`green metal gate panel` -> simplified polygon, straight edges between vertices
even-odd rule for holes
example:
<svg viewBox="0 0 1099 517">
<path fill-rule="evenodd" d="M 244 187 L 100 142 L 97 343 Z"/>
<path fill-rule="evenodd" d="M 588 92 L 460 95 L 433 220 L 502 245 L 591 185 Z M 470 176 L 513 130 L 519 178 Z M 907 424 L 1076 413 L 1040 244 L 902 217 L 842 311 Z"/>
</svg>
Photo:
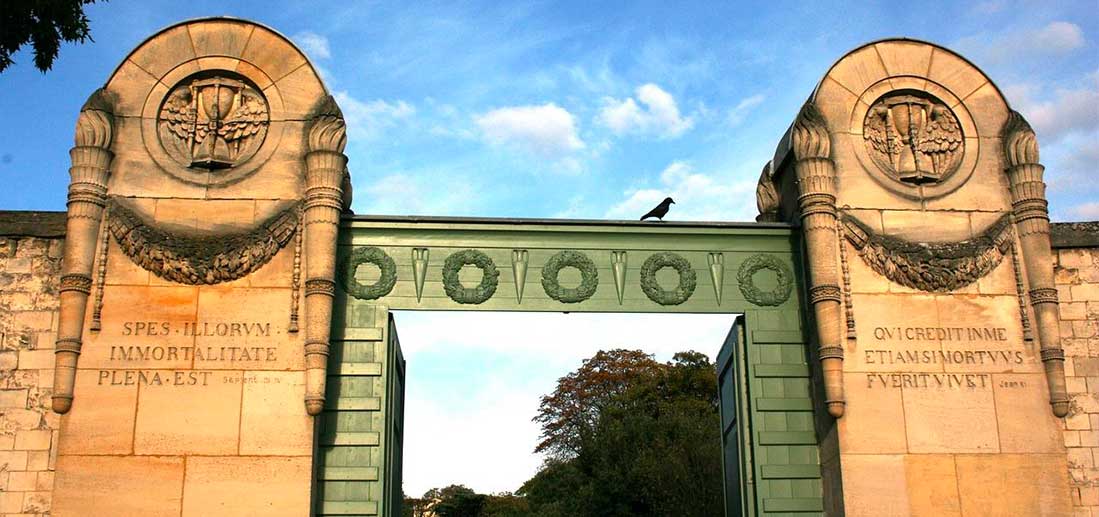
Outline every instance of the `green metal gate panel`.
<svg viewBox="0 0 1099 517">
<path fill-rule="evenodd" d="M 740 380 L 742 399 L 747 405 L 747 420 L 741 428 L 751 441 L 749 460 L 752 470 L 748 485 L 755 489 L 755 515 L 782 516 L 823 515 L 823 506 L 819 446 L 815 431 L 806 337 L 801 330 L 801 316 L 797 310 L 752 310 L 745 313 L 740 342 L 744 344 L 735 350 L 739 362 L 746 367 L 746 375 Z"/>
<path fill-rule="evenodd" d="M 391 315 L 385 306 L 372 306 L 369 311 L 358 311 L 355 321 L 341 321 L 333 330 L 329 364 L 325 410 L 318 419 L 317 504 L 317 516 L 397 515 L 396 510 L 400 508 L 403 431 L 404 382 L 405 366 Z"/>
</svg>

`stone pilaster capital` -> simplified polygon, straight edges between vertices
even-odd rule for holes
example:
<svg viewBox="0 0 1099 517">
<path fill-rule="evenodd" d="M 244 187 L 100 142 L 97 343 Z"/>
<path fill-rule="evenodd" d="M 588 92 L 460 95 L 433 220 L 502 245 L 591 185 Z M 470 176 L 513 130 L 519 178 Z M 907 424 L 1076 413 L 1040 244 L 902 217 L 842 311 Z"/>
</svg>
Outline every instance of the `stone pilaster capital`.
<svg viewBox="0 0 1099 517">
<path fill-rule="evenodd" d="M 1008 168 L 1039 163 L 1039 152 L 1037 140 L 1035 133 L 1029 124 L 1022 115 L 1015 111 L 1011 111 L 1002 129 L 1001 136 L 1004 148 L 1005 163 Z"/>
<path fill-rule="evenodd" d="M 826 121 L 817 107 L 811 102 L 805 102 L 794 123 L 791 134 L 791 141 L 794 154 L 798 161 L 817 158 L 830 159 L 831 155 L 831 142 Z"/>
<path fill-rule="evenodd" d="M 309 152 L 326 151 L 338 153 L 343 153 L 346 145 L 346 125 L 342 114 L 333 97 L 329 95 L 325 98 L 314 112 L 308 134 Z"/>
<path fill-rule="evenodd" d="M 106 93 L 103 89 L 98 89 L 91 95 L 82 108 L 77 121 L 74 139 L 75 147 L 94 147 L 104 149 L 109 149 L 113 136 L 113 108 Z"/>
</svg>

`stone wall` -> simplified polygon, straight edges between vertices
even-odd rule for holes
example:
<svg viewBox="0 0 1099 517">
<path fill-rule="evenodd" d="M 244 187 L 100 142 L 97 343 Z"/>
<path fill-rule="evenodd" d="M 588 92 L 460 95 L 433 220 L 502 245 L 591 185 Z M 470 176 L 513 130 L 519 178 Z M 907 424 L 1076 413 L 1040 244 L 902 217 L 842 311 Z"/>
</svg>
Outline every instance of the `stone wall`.
<svg viewBox="0 0 1099 517">
<path fill-rule="evenodd" d="M 50 410 L 50 398 L 52 394 L 54 351 L 57 324 L 58 292 L 63 241 L 57 227 L 53 231 L 47 225 L 34 229 L 27 227 L 18 229 L 19 236 L 4 236 L 0 231 L 0 516 L 50 515 L 60 416 Z M 13 230 L 13 224 L 5 224 L 0 230 Z M 53 218 L 63 224 L 62 213 Z M 23 214 L 21 224 L 26 222 L 27 214 Z"/>
<path fill-rule="evenodd" d="M 1083 224 L 1078 224 L 1083 235 L 1091 234 L 1091 242 L 1070 239 L 1071 235 L 1061 235 L 1061 244 L 1075 246 L 1055 249 L 1055 271 L 1060 300 L 1061 330 L 1066 357 L 1066 375 L 1069 395 L 1073 398 L 1070 412 L 1064 421 L 1064 435 L 1072 484 L 1071 495 L 1078 516 L 1099 515 L 1099 223 L 1090 223 L 1090 230 Z M 1055 242 L 1058 234 L 1055 227 Z M 1067 230 L 1069 225 L 1061 225 Z"/>
</svg>

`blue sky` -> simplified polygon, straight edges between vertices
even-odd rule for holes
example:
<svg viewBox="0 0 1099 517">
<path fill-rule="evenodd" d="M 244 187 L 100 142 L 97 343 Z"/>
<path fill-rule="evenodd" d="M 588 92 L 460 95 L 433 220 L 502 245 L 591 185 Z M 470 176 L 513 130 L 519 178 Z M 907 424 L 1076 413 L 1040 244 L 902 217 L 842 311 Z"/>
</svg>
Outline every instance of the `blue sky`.
<svg viewBox="0 0 1099 517">
<path fill-rule="evenodd" d="M 32 67 L 29 52 L 16 54 L 16 64 L 0 75 L 0 109 L 7 121 L 0 129 L 0 209 L 63 210 L 73 126 L 80 105 L 135 45 L 163 26 L 192 17 L 228 15 L 260 21 L 291 37 L 311 56 L 350 123 L 349 155 L 358 213 L 634 219 L 669 193 L 678 200 L 672 218 L 749 220 L 755 215 L 754 190 L 759 171 L 802 103 L 831 64 L 854 46 L 882 37 L 905 36 L 934 41 L 960 52 L 987 72 L 1038 131 L 1054 220 L 1099 220 L 1099 18 L 1099 1 L 880 2 L 859 4 L 768 2 L 407 2 L 115 1 L 88 7 L 94 43 L 64 46 L 53 70 L 44 76 Z M 410 362 L 410 422 L 423 422 L 409 439 L 408 492 L 414 494 L 452 480 L 483 490 L 514 489 L 538 464 L 530 452 L 538 430 L 528 422 L 541 393 L 598 347 L 636 344 L 667 358 L 676 349 L 695 348 L 713 354 L 729 323 L 695 318 L 688 326 L 709 332 L 691 339 L 644 340 L 668 325 L 646 316 L 628 322 L 605 316 L 589 326 L 581 316 L 533 315 L 468 316 L 462 326 L 485 316 L 516 333 L 457 337 L 431 331 L 453 316 L 410 314 L 399 319 Z M 571 352 L 514 342 L 523 329 L 591 328 Z M 483 372 L 482 383 L 461 382 L 463 372 Z M 496 427 L 505 435 L 486 438 L 484 429 Z M 621 327 L 650 329 L 625 336 Z M 481 468 L 469 467 L 469 458 L 481 458 Z"/>
</svg>

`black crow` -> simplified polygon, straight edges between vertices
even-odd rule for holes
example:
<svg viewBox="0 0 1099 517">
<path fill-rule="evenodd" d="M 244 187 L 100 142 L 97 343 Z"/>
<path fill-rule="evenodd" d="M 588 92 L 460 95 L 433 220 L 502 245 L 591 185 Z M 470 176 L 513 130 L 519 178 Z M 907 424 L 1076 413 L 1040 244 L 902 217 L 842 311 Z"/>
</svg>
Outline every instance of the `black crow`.
<svg viewBox="0 0 1099 517">
<path fill-rule="evenodd" d="M 663 222 L 663 217 L 669 212 L 670 205 L 675 203 L 673 199 L 669 197 L 667 197 L 657 206 L 643 216 L 639 219 L 643 221 L 648 218 L 654 217 Z"/>
</svg>

